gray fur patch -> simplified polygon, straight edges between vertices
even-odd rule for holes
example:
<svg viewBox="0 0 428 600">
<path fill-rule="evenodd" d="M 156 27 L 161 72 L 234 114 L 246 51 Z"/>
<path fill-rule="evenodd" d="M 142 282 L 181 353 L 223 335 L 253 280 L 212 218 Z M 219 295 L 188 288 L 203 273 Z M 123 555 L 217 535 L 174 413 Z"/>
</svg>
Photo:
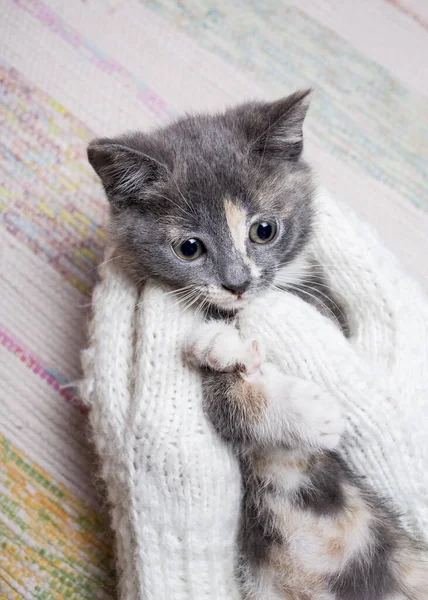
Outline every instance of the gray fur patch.
<svg viewBox="0 0 428 600">
<path fill-rule="evenodd" d="M 344 479 L 348 477 L 349 471 L 337 453 L 333 452 L 325 452 L 311 456 L 308 462 L 309 466 L 305 473 L 308 479 L 307 483 L 304 487 L 300 487 L 291 497 L 291 501 L 294 506 L 303 510 L 309 510 L 318 515 L 333 515 L 343 510 L 346 506 L 342 487 Z"/>
</svg>

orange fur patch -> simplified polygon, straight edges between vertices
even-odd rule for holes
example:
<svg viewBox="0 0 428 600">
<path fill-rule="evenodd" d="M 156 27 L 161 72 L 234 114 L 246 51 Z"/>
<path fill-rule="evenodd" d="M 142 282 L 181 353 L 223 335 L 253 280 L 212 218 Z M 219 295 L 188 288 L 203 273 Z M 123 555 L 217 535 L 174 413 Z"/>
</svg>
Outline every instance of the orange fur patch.
<svg viewBox="0 0 428 600">
<path fill-rule="evenodd" d="M 267 400 L 261 388 L 255 384 L 246 381 L 240 376 L 238 376 L 231 390 L 230 396 L 233 402 L 239 405 L 245 412 L 248 419 L 254 421 L 259 419 L 267 404 Z"/>
<path fill-rule="evenodd" d="M 229 199 L 225 199 L 224 205 L 227 223 L 236 248 L 243 256 L 247 256 L 246 245 L 245 245 L 247 237 L 247 214 L 245 210 Z"/>
</svg>

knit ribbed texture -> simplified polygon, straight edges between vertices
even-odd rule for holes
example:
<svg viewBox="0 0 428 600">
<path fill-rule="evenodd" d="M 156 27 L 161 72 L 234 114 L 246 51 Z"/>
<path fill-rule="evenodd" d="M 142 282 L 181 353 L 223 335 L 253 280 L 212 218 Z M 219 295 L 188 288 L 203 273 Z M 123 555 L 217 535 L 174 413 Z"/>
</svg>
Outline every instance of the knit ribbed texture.
<svg viewBox="0 0 428 600">
<path fill-rule="evenodd" d="M 235 541 L 239 517 L 240 477 L 237 461 L 219 439 L 203 415 L 201 380 L 198 372 L 183 364 L 183 344 L 195 318 L 190 312 L 183 314 L 176 300 L 155 285 L 148 284 L 139 299 L 136 289 L 124 278 L 117 261 L 113 260 L 102 268 L 102 282 L 97 287 L 93 298 L 94 310 L 89 348 L 82 355 L 86 378 L 82 386 L 82 393 L 91 410 L 90 419 L 112 508 L 112 522 L 117 538 L 116 550 L 120 576 L 120 596 L 121 600 L 239 598 L 233 572 L 235 561 Z"/>
<path fill-rule="evenodd" d="M 183 363 L 182 350 L 186 334 L 201 319 L 191 311 L 183 312 L 177 301 L 154 284 L 147 284 L 141 295 L 123 276 L 118 259 L 103 265 L 102 280 L 94 293 L 90 345 L 83 355 L 85 378 L 81 391 L 91 410 L 91 424 L 111 502 L 113 527 L 116 531 L 121 600 L 152 599 L 231 599 L 239 597 L 233 575 L 234 544 L 239 518 L 240 482 L 238 463 L 213 432 L 203 415 L 200 374 Z M 325 269 L 329 282 L 348 315 L 351 328 L 351 341 L 345 340 L 338 328 L 313 308 L 292 295 L 273 292 L 249 305 L 240 316 L 239 326 L 243 334 L 261 341 L 270 359 L 291 374 L 318 382 L 341 399 L 350 424 L 343 449 L 352 465 L 380 492 L 393 497 L 400 509 L 408 512 L 404 520 L 407 527 L 422 530 L 428 526 L 428 490 L 426 428 L 428 413 L 426 374 L 428 306 L 417 285 L 401 271 L 394 258 L 380 245 L 373 232 L 337 207 L 324 191 L 318 197 L 317 232 L 312 251 Z"/>
</svg>

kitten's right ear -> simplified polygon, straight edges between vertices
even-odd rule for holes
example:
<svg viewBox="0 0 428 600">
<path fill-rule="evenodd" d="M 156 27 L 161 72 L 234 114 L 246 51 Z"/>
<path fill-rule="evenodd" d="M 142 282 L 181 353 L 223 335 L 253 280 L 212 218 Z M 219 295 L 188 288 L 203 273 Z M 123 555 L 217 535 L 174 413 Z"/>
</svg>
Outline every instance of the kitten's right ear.
<svg viewBox="0 0 428 600">
<path fill-rule="evenodd" d="M 127 144 L 126 138 L 116 139 L 101 138 L 92 141 L 89 145 L 87 151 L 88 159 L 93 168 L 100 178 L 105 189 L 109 201 L 118 208 L 140 203 L 146 187 L 159 179 L 166 173 L 166 167 L 153 158 L 139 150 Z"/>
<path fill-rule="evenodd" d="M 269 103 L 253 103 L 244 119 L 248 139 L 254 152 L 267 160 L 287 161 L 295 161 L 300 158 L 303 148 L 303 124 L 309 105 L 311 89 L 304 89 L 296 92 L 280 100 Z"/>
</svg>

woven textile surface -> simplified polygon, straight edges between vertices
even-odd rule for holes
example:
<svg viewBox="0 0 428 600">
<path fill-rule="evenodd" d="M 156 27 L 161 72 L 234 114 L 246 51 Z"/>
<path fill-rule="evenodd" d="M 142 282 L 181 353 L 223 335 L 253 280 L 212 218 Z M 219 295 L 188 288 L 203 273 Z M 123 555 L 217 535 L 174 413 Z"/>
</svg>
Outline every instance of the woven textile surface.
<svg viewBox="0 0 428 600">
<path fill-rule="evenodd" d="M 274 98 L 304 86 L 312 86 L 315 91 L 306 129 L 308 153 L 318 167 L 321 178 L 331 191 L 377 228 L 386 245 L 396 252 L 411 273 L 428 289 L 428 62 L 428 9 L 424 0 L 303 0 L 299 1 L 143 0 L 0 0 L 0 206 L 2 215 L 0 241 L 1 288 L 0 303 L 0 598 L 113 598 L 115 594 L 111 534 L 102 509 L 104 490 L 95 477 L 95 461 L 86 436 L 86 414 L 69 386 L 80 377 L 79 352 L 84 343 L 90 295 L 106 243 L 105 229 L 107 208 L 101 189 L 86 161 L 85 146 L 94 135 L 108 135 L 132 128 L 151 128 L 189 110 L 220 108 L 250 98 Z"/>
</svg>

